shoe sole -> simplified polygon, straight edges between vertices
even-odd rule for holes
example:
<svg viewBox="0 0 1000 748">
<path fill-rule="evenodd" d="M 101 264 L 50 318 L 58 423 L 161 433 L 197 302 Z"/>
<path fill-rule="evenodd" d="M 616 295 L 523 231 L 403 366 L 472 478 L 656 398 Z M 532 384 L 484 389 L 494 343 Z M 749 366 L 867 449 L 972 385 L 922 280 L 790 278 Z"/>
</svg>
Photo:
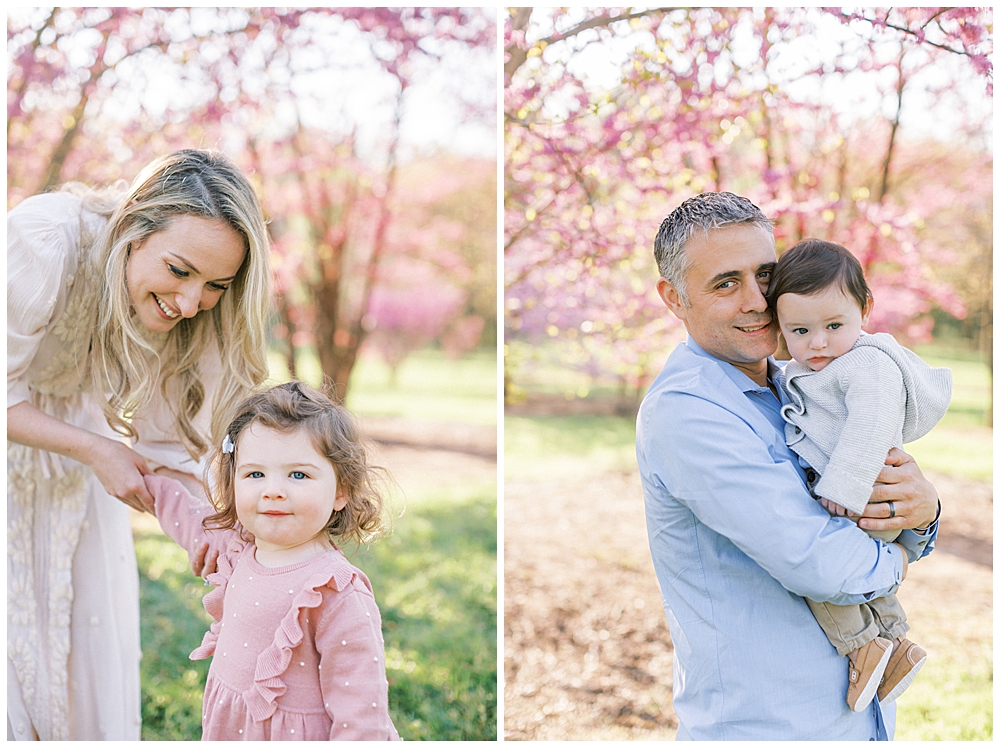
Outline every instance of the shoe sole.
<svg viewBox="0 0 1000 748">
<path fill-rule="evenodd" d="M 903 693 L 913 681 L 920 670 L 926 661 L 926 656 L 915 664 L 907 674 L 893 688 L 880 702 L 884 704 L 893 701 Z"/>
<path fill-rule="evenodd" d="M 854 712 L 859 712 L 867 708 L 873 699 L 881 682 L 883 675 L 893 652 L 893 647 L 891 646 L 885 650 L 866 687 L 851 708 Z"/>
</svg>

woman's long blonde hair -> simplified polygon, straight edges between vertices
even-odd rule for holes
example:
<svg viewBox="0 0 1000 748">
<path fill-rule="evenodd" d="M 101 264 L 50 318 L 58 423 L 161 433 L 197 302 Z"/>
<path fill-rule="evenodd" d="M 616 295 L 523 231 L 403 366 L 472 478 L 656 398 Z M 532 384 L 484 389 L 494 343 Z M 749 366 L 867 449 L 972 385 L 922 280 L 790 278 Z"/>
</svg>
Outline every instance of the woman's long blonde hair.
<svg viewBox="0 0 1000 748">
<path fill-rule="evenodd" d="M 154 160 L 141 172 L 112 208 L 97 192 L 83 202 L 90 209 L 109 216 L 107 225 L 92 245 L 88 260 L 103 292 L 99 294 L 89 360 L 90 387 L 95 394 L 107 394 L 101 399 L 105 417 L 114 430 L 133 439 L 138 436 L 129 418 L 149 404 L 157 387 L 175 416 L 178 435 L 190 455 L 197 460 L 207 451 L 206 437 L 217 443 L 222 438 L 231 410 L 267 377 L 265 331 L 270 301 L 269 244 L 263 215 L 251 183 L 223 154 L 214 151 L 184 150 Z M 166 228 L 173 219 L 183 215 L 223 221 L 243 238 L 247 254 L 238 274 L 214 308 L 180 320 L 166 336 L 166 345 L 159 349 L 135 317 L 125 278 L 130 252 L 153 234 Z M 206 396 L 198 361 L 208 345 L 215 343 L 221 356 L 222 374 L 212 408 L 211 435 L 199 434 L 193 422 Z"/>
</svg>

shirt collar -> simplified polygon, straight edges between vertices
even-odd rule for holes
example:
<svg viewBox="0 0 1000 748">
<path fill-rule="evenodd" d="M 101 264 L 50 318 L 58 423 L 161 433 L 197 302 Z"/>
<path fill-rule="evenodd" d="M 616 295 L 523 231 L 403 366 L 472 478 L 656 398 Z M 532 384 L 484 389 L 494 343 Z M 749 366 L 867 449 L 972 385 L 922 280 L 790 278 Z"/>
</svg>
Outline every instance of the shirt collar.
<svg viewBox="0 0 1000 748">
<path fill-rule="evenodd" d="M 708 353 L 695 342 L 689 334 L 686 343 L 695 354 L 712 360 L 718 363 L 729 378 L 739 387 L 742 392 L 770 392 L 767 386 L 762 387 L 752 380 L 743 372 L 735 366 Z M 767 358 L 767 375 L 769 380 L 773 381 L 781 367 L 774 360 L 772 356 Z"/>
</svg>

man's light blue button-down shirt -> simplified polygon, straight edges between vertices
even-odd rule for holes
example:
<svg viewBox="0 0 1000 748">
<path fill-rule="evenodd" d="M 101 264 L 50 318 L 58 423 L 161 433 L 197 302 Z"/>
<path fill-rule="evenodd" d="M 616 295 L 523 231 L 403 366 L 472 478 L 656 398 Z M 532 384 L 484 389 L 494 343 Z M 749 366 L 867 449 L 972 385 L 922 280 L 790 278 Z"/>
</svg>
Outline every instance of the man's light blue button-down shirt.
<svg viewBox="0 0 1000 748">
<path fill-rule="evenodd" d="M 903 570 L 900 549 L 871 538 L 846 519 L 831 517 L 808 493 L 804 474 L 795 454 L 785 445 L 779 398 L 728 363 L 712 357 L 689 338 L 674 351 L 644 399 L 637 421 L 637 453 L 644 492 L 648 535 L 674 648 L 674 708 L 679 718 L 678 739 L 738 740 L 751 739 L 888 740 L 895 730 L 895 704 L 877 704 L 856 714 L 847 707 L 848 668 L 814 619 L 803 598 L 851 605 L 896 591 Z M 931 551 L 937 530 L 937 522 L 923 534 L 905 530 L 898 539 L 912 562 Z M 769 360 L 769 374 L 778 370 Z"/>
</svg>

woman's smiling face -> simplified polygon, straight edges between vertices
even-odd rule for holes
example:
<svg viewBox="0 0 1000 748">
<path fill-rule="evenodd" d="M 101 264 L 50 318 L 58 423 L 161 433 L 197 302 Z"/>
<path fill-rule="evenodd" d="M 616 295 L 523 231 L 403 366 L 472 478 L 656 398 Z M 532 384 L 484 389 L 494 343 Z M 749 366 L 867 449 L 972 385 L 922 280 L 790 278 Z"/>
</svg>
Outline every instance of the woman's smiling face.
<svg viewBox="0 0 1000 748">
<path fill-rule="evenodd" d="M 166 332 L 172 329 L 180 319 L 193 317 L 200 311 L 212 309 L 235 278 L 244 261 L 246 253 L 243 237 L 223 221 L 181 214 L 172 219 L 165 228 L 151 235 L 139 245 L 132 247 L 126 270 L 126 284 L 135 314 L 141 324 L 152 332 Z"/>
</svg>

